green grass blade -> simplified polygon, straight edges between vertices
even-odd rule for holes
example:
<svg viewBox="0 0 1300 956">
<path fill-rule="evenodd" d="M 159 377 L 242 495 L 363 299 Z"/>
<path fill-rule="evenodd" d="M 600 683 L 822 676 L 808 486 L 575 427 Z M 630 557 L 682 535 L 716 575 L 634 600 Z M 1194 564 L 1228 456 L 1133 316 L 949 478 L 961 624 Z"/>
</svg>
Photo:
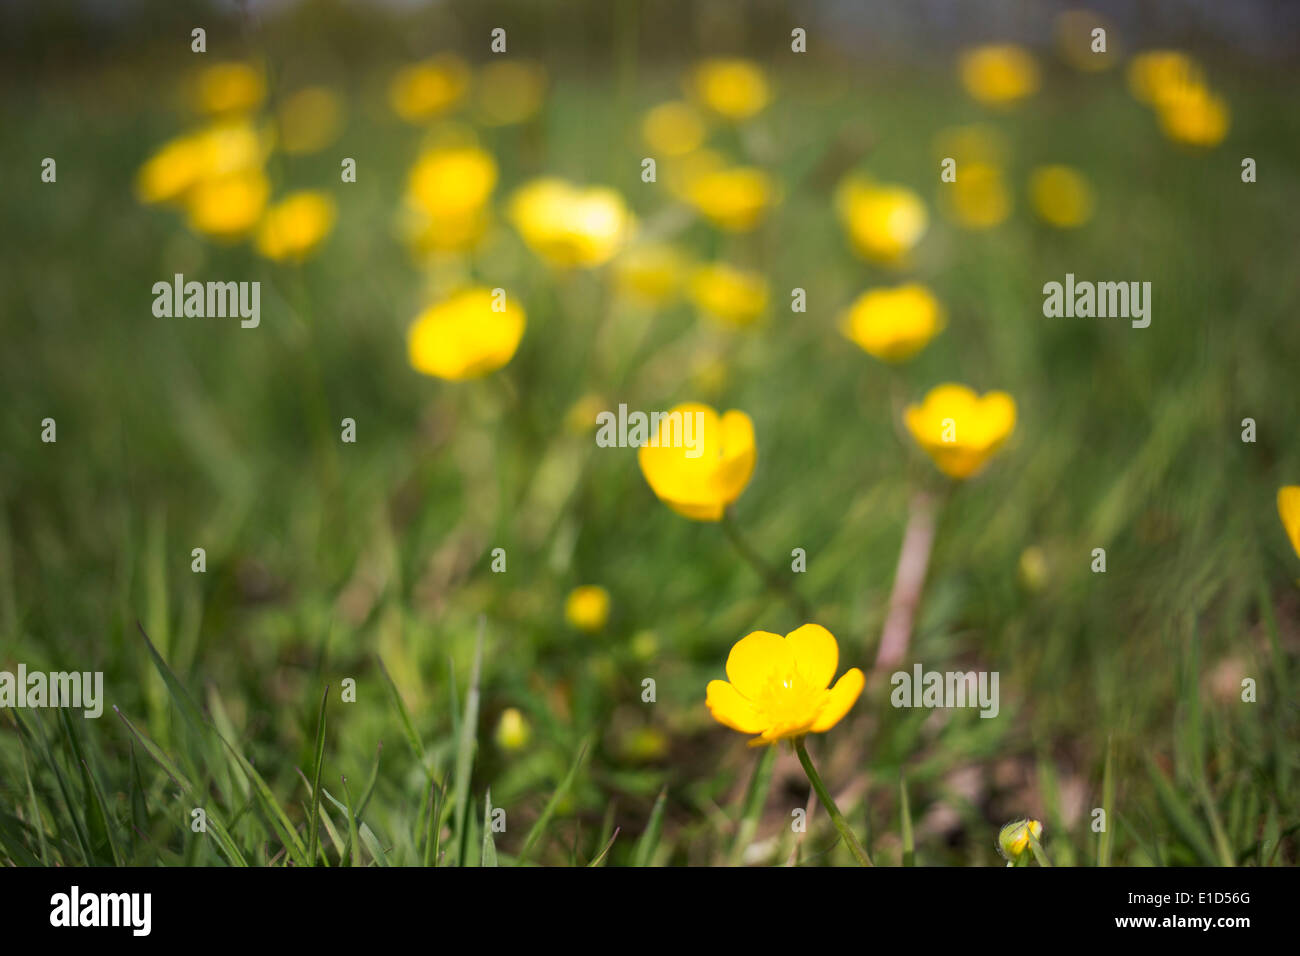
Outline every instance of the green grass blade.
<svg viewBox="0 0 1300 956">
<path fill-rule="evenodd" d="M 757 831 L 761 815 L 770 791 L 776 755 L 776 746 L 764 747 L 761 756 L 755 765 L 743 799 L 741 815 L 728 859 L 728 866 L 743 866 L 744 852 L 752 842 Z"/>
<path fill-rule="evenodd" d="M 516 865 L 523 863 L 544 833 L 559 804 L 569 792 L 587 753 L 590 739 L 583 742 L 576 757 L 558 788 L 553 792 L 541 814 L 527 835 L 524 845 L 516 859 Z"/>
<path fill-rule="evenodd" d="M 660 842 L 666 806 L 666 799 L 667 789 L 665 786 L 660 792 L 654 804 L 645 830 L 635 847 L 632 866 L 645 867 L 650 865 Z"/>
<path fill-rule="evenodd" d="M 474 657 L 464 712 L 457 739 L 453 788 L 453 818 L 455 826 L 454 866 L 463 864 L 467 850 L 466 842 L 468 838 L 468 803 L 473 764 L 477 745 L 477 730 L 484 633 L 485 627 L 484 619 L 480 617 L 477 632 Z"/>
<path fill-rule="evenodd" d="M 1113 817 L 1115 793 L 1114 768 L 1114 754 L 1113 737 L 1108 736 L 1102 787 L 1102 805 L 1104 825 L 1098 844 L 1097 867 L 1109 867 L 1111 863 L 1113 840 Z"/>
<path fill-rule="evenodd" d="M 903 849 L 902 862 L 904 867 L 911 867 L 915 865 L 915 844 L 909 796 L 905 774 L 900 771 L 899 788 L 900 812 L 901 821 L 900 827 Z"/>
<path fill-rule="evenodd" d="M 482 848 L 480 865 L 486 867 L 494 867 L 498 865 L 497 856 L 492 831 L 492 808 L 490 792 L 490 788 L 486 792 L 483 826 Z"/>
<path fill-rule="evenodd" d="M 315 866 L 319 844 L 320 784 L 325 746 L 326 716 L 326 707 L 330 688 L 327 684 L 320 704 L 314 752 L 315 761 L 314 782 L 310 789 L 311 801 L 311 809 L 307 819 L 309 836 L 308 851 L 309 865 Z"/>
</svg>

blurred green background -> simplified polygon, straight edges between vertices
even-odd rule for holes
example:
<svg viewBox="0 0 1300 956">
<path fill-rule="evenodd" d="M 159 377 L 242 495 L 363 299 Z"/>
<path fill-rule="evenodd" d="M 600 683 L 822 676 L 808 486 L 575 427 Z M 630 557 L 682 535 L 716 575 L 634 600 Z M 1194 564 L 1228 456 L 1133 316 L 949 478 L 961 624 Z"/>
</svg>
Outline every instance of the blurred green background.
<svg viewBox="0 0 1300 956">
<path fill-rule="evenodd" d="M 631 449 L 602 449 L 570 420 L 576 404 L 651 410 L 694 399 L 748 412 L 757 429 L 758 467 L 733 513 L 746 538 L 776 567 L 804 547 L 809 564 L 793 581 L 840 643 L 841 669 L 874 661 L 912 491 L 939 478 L 899 425 L 900 408 L 944 380 L 1010 392 L 1020 408 L 1015 436 L 982 476 L 958 489 L 943 510 L 909 658 L 935 670 L 998 670 L 1002 712 L 894 710 L 879 683 L 812 749 L 826 781 L 880 864 L 903 861 L 902 774 L 919 863 L 995 866 L 997 827 L 1025 815 L 1043 820 L 1055 863 L 1097 863 L 1091 808 L 1111 808 L 1108 859 L 1116 864 L 1295 863 L 1300 565 L 1277 518 L 1277 487 L 1300 482 L 1296 208 L 1300 198 L 1295 61 L 1263 49 L 1279 7 L 1245 4 L 1255 30 L 1110 12 L 1117 66 L 1094 74 L 1070 69 L 1052 50 L 1053 5 L 994 5 L 1000 16 L 900 14 L 873 5 L 480 3 L 365 5 L 322 2 L 258 7 L 248 16 L 195 4 L 47 5 L 5 12 L 0 382 L 0 670 L 103 670 L 108 708 L 97 722 L 50 712 L 0 713 L 0 858 L 8 862 L 229 863 L 229 846 L 189 828 L 189 808 L 207 805 L 247 863 L 285 862 L 276 809 L 306 838 L 320 699 L 330 685 L 321 785 L 342 802 L 344 775 L 368 832 L 360 862 L 426 860 L 429 780 L 446 786 L 440 842 L 475 863 L 485 790 L 509 821 L 494 843 L 504 859 L 557 864 L 590 862 L 620 827 L 607 863 L 848 862 L 820 808 L 802 835 L 789 826 L 809 787 L 792 755 L 777 755 L 770 789 L 747 815 L 744 795 L 761 754 L 708 716 L 703 695 L 734 642 L 755 628 L 785 633 L 802 623 L 712 525 L 686 521 L 653 498 Z M 521 125 L 482 126 L 470 100 L 450 113 L 500 164 L 494 207 L 528 178 L 551 174 L 619 189 L 636 214 L 700 260 L 719 256 L 767 274 L 772 303 L 756 328 L 719 329 L 683 301 L 650 310 L 612 294 L 609 267 L 557 276 L 531 254 L 500 212 L 467 274 L 518 297 L 529 326 L 512 362 L 479 382 L 443 383 L 408 366 L 405 336 L 433 282 L 393 225 L 408 173 L 430 131 L 400 122 L 385 99 L 395 69 L 433 53 L 454 52 L 481 70 L 493 26 L 549 77 L 542 110 Z M 316 256 L 297 268 L 189 232 L 180 217 L 134 198 L 135 171 L 164 141 L 196 125 L 179 92 L 198 64 L 188 30 L 206 23 L 211 59 L 265 61 L 271 99 L 307 83 L 328 85 L 346 105 L 340 138 L 317 155 L 272 157 L 274 189 L 322 188 L 338 201 L 338 223 Z M 739 134 L 722 127 L 710 145 L 773 174 L 785 193 L 755 233 L 724 237 L 641 174 L 643 113 L 680 93 L 683 70 L 707 55 L 746 55 L 766 71 L 774 101 Z M 1124 61 L 1140 48 L 1189 47 L 1231 109 L 1231 130 L 1215 149 L 1171 144 L 1126 87 Z M 852 169 L 913 189 L 931 210 L 931 227 L 903 273 L 857 259 L 833 210 L 834 186 Z M 838 334 L 838 315 L 865 288 L 922 280 L 947 307 L 949 327 L 908 365 L 885 366 Z M 978 121 L 1004 137 L 1014 209 L 995 229 L 969 230 L 942 215 L 936 135 Z M 989 109 L 965 95 L 955 61 L 963 47 L 1022 41 L 1041 63 L 1041 89 L 1011 110 Z M 1042 317 L 1042 285 L 1070 272 L 1082 279 L 1151 281 L 1152 323 Z M 262 282 L 261 325 L 152 316 L 152 284 L 185 277 Z M 1079 230 L 1055 231 L 1034 218 L 1024 187 L 1030 168 L 1067 162 L 1094 185 L 1096 214 Z M 611 617 L 596 634 L 565 622 L 565 595 L 581 584 L 609 591 Z M 230 748 L 192 722 L 151 658 L 137 620 Z M 475 734 L 462 731 L 480 619 L 484 637 Z M 321 837 L 331 864 L 350 856 L 346 811 L 324 801 L 339 841 Z M 531 728 L 523 747 L 506 747 L 493 733 L 509 707 Z M 114 706 L 189 779 L 179 789 Z M 789 53 L 790 28 L 809 29 L 808 54 Z M 357 158 L 357 183 L 337 181 L 341 156 Z M 807 314 L 788 311 L 793 287 L 808 291 Z M 356 419 L 357 444 L 339 442 L 341 418 Z M 1107 549 L 1107 574 L 1089 572 L 1094 547 Z M 57 158 L 57 183 L 39 181 L 45 156 Z M 494 547 L 507 549 L 508 572 L 490 573 Z M 207 573 L 190 572 L 193 547 L 206 548 Z M 1240 181 L 1244 156 L 1258 161 L 1258 182 Z M 472 819 L 455 826 L 457 782 Z M 40 441 L 45 417 L 57 420 L 57 444 Z M 342 679 L 356 679 L 356 703 L 338 698 Z M 1245 677 L 1258 682 L 1257 703 L 1240 701 Z M 1241 442 L 1244 417 L 1257 421 L 1257 442 Z"/>
</svg>

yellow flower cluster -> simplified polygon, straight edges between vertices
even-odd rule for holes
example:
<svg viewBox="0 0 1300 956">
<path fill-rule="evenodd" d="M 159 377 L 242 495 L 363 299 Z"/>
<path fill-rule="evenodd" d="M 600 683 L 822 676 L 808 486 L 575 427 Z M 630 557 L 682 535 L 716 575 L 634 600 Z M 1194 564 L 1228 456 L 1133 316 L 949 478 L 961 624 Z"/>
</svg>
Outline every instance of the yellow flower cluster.
<svg viewBox="0 0 1300 956">
<path fill-rule="evenodd" d="M 165 143 L 141 165 L 136 175 L 135 192 L 143 203 L 174 205 L 182 210 L 191 229 L 216 240 L 232 242 L 251 237 L 259 254 L 274 261 L 302 262 L 330 234 L 336 217 L 334 200 L 320 191 L 295 191 L 272 204 L 272 187 L 264 165 L 277 144 L 287 152 L 311 152 L 330 143 L 341 125 L 341 109 L 336 96 L 324 88 L 308 87 L 289 96 L 276 116 L 265 120 L 256 115 L 267 94 L 262 69 L 247 63 L 219 63 L 200 71 L 194 84 L 193 101 L 196 108 L 211 117 L 209 125 Z"/>
<path fill-rule="evenodd" d="M 1174 142 L 1194 147 L 1207 148 L 1216 146 L 1226 137 L 1231 121 L 1230 111 L 1226 101 L 1211 90 L 1205 80 L 1202 66 L 1188 54 L 1174 50 L 1151 50 L 1136 55 L 1129 64 L 1127 77 L 1129 88 L 1135 98 L 1155 110 L 1160 128 L 1166 137 Z"/>
</svg>

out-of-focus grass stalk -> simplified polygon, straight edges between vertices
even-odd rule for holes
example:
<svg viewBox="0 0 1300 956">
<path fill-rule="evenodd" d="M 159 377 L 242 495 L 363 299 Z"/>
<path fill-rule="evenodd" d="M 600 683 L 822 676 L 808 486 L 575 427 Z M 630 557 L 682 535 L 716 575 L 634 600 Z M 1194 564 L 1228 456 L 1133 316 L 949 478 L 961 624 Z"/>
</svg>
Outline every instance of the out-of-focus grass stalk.
<svg viewBox="0 0 1300 956">
<path fill-rule="evenodd" d="M 741 534 L 730 511 L 725 510 L 721 522 L 722 528 L 728 539 L 738 553 L 759 575 L 768 587 L 783 597 L 802 623 L 811 622 L 813 617 L 811 607 L 795 588 L 763 559 Z"/>
<path fill-rule="evenodd" d="M 887 616 L 874 666 L 875 673 L 884 673 L 898 666 L 906 658 L 915 619 L 926 577 L 935 534 L 938 513 L 942 500 L 929 491 L 920 491 L 913 495 L 909 508 L 909 517 L 903 539 Z"/>
<path fill-rule="evenodd" d="M 756 764 L 745 793 L 741 814 L 732 847 L 727 860 L 729 866 L 743 866 L 745 851 L 754 838 L 762 811 L 770 790 L 777 748 L 768 745 Z"/>
</svg>

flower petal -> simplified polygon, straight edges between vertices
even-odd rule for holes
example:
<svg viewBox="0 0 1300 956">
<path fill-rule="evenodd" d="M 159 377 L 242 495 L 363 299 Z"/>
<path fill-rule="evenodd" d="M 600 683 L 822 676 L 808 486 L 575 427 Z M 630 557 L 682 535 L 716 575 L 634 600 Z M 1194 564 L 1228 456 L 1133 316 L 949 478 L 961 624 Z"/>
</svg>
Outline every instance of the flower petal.
<svg viewBox="0 0 1300 956">
<path fill-rule="evenodd" d="M 1280 517 L 1294 549 L 1300 556 L 1300 486 L 1286 486 L 1279 489 L 1277 496 L 1277 504 Z"/>
<path fill-rule="evenodd" d="M 831 689 L 829 698 L 811 729 L 814 732 L 823 732 L 830 729 L 844 717 L 856 701 L 864 686 L 865 678 L 863 672 L 857 668 L 853 668 L 843 674 Z"/>
<path fill-rule="evenodd" d="M 743 733 L 752 734 L 760 733 L 766 726 L 766 721 L 750 701 L 743 697 L 731 684 L 721 680 L 709 681 L 706 694 L 706 704 L 714 718 L 726 726 Z"/>
<path fill-rule="evenodd" d="M 726 672 L 731 683 L 740 694 L 752 700 L 758 698 L 774 672 L 784 674 L 793 670 L 794 661 L 791 649 L 784 637 L 770 632 L 756 631 L 743 638 L 732 647 L 726 663 Z"/>
<path fill-rule="evenodd" d="M 808 623 L 787 635 L 786 640 L 793 653 L 797 667 L 807 681 L 817 688 L 829 687 L 838 667 L 838 646 L 836 640 L 828 630 L 818 624 Z"/>
</svg>

